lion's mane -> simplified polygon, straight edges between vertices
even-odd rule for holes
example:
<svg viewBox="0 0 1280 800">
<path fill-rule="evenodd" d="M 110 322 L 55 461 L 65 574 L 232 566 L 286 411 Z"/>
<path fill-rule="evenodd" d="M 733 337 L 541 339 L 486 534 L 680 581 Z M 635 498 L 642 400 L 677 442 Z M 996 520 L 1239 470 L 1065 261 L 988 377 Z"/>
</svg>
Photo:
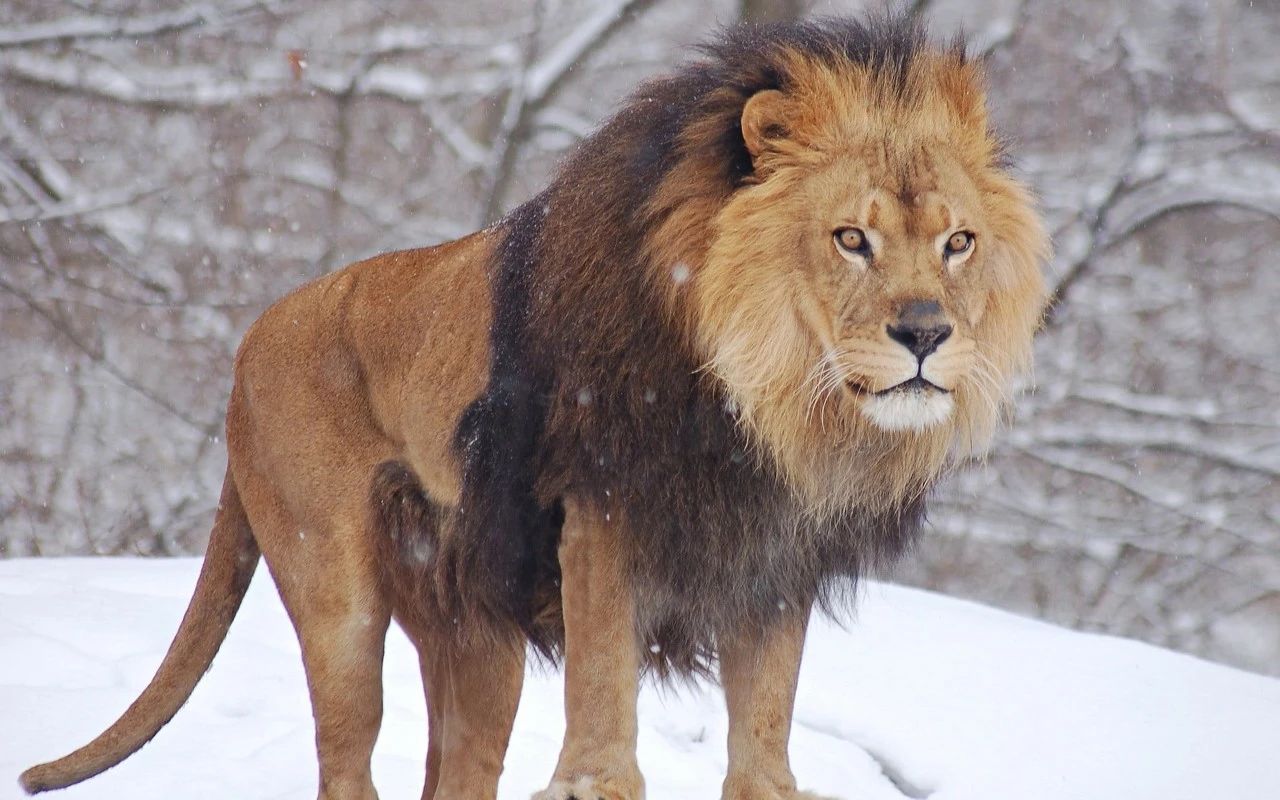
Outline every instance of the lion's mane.
<svg viewBox="0 0 1280 800">
<path fill-rule="evenodd" d="M 743 105 L 757 91 L 788 88 L 804 64 L 864 67 L 891 93 L 910 94 L 909 66 L 926 49 L 923 29 L 909 18 L 862 22 L 825 19 L 771 27 L 734 27 L 704 49 L 705 58 L 642 86 L 616 114 L 574 150 L 548 189 L 500 222 L 501 245 L 489 268 L 494 307 L 489 386 L 465 413 L 454 440 L 463 466 L 462 504 L 446 517 L 432 581 L 456 612 L 519 627 L 544 654 L 558 653 L 564 632 L 558 608 L 556 546 L 564 516 L 559 499 L 572 494 L 617 522 L 629 554 L 641 632 L 659 672 L 704 670 L 719 639 L 817 601 L 828 606 L 859 577 L 894 560 L 913 543 L 924 515 L 924 491 L 937 476 L 939 458 L 907 455 L 890 466 L 872 450 L 849 468 L 866 473 L 918 464 L 890 493 L 867 494 L 876 481 L 864 481 L 863 496 L 815 504 L 742 417 L 740 407 L 697 350 L 697 309 L 686 290 L 713 239 L 712 221 L 737 188 L 753 176 L 740 128 Z"/>
</svg>

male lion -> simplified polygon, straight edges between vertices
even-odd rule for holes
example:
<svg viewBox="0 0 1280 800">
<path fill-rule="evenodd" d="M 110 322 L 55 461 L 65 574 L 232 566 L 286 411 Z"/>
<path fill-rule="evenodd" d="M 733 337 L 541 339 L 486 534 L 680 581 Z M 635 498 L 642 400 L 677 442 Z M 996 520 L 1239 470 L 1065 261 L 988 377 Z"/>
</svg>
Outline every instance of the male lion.
<svg viewBox="0 0 1280 800">
<path fill-rule="evenodd" d="M 219 647 L 262 553 L 298 633 L 314 709 L 322 798 L 374 798 L 369 759 L 380 724 L 383 639 L 393 616 L 418 646 L 430 717 L 425 799 L 494 798 L 520 692 L 527 644 L 565 662 L 567 734 L 546 800 L 641 799 L 635 703 L 641 670 L 690 675 L 718 665 L 730 715 L 725 799 L 799 798 L 786 751 L 804 632 L 812 605 L 834 603 L 840 586 L 899 555 L 916 537 L 927 490 L 949 462 L 985 444 L 1016 375 L 1026 367 L 1045 297 L 1040 268 L 1048 242 L 1025 189 L 1009 175 L 987 116 L 979 67 L 957 47 L 933 49 L 916 21 L 829 19 L 772 27 L 736 27 L 703 49 L 704 59 L 649 83 L 569 157 L 550 187 L 489 229 L 438 247 L 377 256 L 310 283 L 271 307 L 248 332 L 238 353 L 227 419 L 229 467 L 202 572 L 184 620 L 152 683 L 114 725 L 84 748 L 21 776 L 28 792 L 64 787 L 112 767 L 147 742 L 182 705 Z"/>
</svg>

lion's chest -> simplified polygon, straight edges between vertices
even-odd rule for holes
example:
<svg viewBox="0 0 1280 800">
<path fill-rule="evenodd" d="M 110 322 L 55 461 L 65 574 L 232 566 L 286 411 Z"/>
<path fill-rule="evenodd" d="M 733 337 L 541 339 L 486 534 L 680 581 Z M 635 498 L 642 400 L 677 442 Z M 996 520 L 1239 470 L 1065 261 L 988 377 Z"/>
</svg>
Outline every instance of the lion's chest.
<svg viewBox="0 0 1280 800">
<path fill-rule="evenodd" d="M 779 482 L 730 450 L 707 450 L 699 460 L 700 472 L 668 473 L 666 481 L 644 481 L 649 491 L 625 493 L 637 612 L 645 638 L 669 665 L 686 671 L 713 650 L 715 642 L 738 631 L 766 626 L 788 613 L 805 612 L 817 601 L 827 607 L 860 577 L 896 558 L 915 538 L 923 512 L 922 500 L 884 514 L 853 508 L 818 520 L 804 513 Z"/>
</svg>

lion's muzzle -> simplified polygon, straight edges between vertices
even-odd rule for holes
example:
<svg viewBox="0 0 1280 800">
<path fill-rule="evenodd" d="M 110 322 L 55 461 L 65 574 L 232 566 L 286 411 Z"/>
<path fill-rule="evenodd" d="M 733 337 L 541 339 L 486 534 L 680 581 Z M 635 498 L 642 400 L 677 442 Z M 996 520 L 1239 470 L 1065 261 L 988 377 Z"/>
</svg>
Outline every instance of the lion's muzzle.
<svg viewBox="0 0 1280 800">
<path fill-rule="evenodd" d="M 913 374 L 864 398 L 862 410 L 874 424 L 885 430 L 923 430 L 940 424 L 950 417 L 955 407 L 954 388 L 971 366 L 974 345 L 967 337 L 952 337 L 955 329 L 938 301 L 914 299 L 903 303 L 896 319 L 884 328 L 888 338 L 907 350 L 899 357 L 914 362 L 909 367 L 904 363 L 905 371 Z"/>
</svg>

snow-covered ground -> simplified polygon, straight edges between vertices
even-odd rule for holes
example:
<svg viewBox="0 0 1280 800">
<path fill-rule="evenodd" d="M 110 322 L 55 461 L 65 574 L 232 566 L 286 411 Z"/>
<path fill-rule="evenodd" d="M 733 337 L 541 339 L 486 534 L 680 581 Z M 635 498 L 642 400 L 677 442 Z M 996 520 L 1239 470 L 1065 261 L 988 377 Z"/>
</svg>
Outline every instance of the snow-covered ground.
<svg viewBox="0 0 1280 800">
<path fill-rule="evenodd" d="M 805 655 L 792 745 L 792 761 L 801 786 L 845 800 L 1056 800 L 1275 800 L 1280 797 L 1280 682 L 1124 640 L 1075 633 L 961 601 L 887 585 L 870 585 L 849 629 L 816 620 Z M 0 798 L 19 795 L 15 777 L 23 767 L 77 747 L 108 724 L 148 681 L 176 626 L 197 573 L 197 560 L 76 559 L 0 561 Z M 60 796 L 71 798 L 313 798 L 315 775 L 309 707 L 295 639 L 264 570 L 260 571 L 225 646 L 186 708 L 151 744 L 119 767 Z M 640 758 L 652 800 L 716 799 L 725 764 L 723 704 L 716 689 L 650 688 L 641 695 Z M 395 631 L 388 646 L 386 716 L 375 758 L 375 778 L 383 799 L 419 797 L 425 748 L 424 705 L 412 647 Z M 559 674 L 532 674 L 527 684 L 499 796 L 520 799 L 545 784 L 553 767 L 563 723 Z"/>
</svg>

